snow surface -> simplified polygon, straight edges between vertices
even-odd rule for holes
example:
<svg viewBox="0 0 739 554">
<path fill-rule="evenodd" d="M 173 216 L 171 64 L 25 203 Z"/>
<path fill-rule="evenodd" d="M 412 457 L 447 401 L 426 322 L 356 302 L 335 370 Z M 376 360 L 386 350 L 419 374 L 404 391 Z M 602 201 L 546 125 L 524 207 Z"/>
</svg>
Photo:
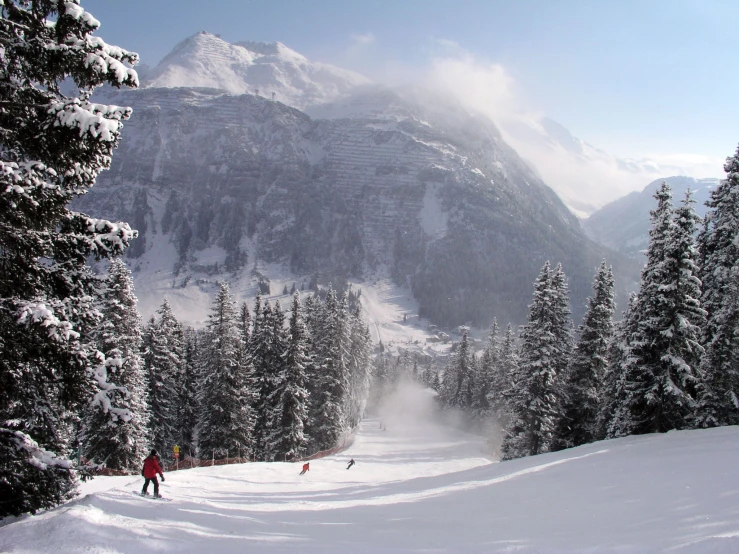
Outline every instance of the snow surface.
<svg viewBox="0 0 739 554">
<path fill-rule="evenodd" d="M 439 238 L 444 236 L 447 230 L 447 223 L 448 215 L 443 209 L 438 193 L 441 185 L 438 183 L 428 183 L 424 194 L 423 203 L 423 207 L 420 213 L 421 225 L 425 233 L 432 238 Z"/>
<path fill-rule="evenodd" d="M 251 93 L 274 99 L 299 108 L 327 102 L 340 96 L 354 87 L 368 83 L 367 79 L 359 74 L 330 65 L 310 61 L 281 43 L 247 42 L 228 43 L 218 36 L 205 32 L 200 32 L 182 41 L 154 68 L 148 71 L 144 87 L 201 87 L 222 89 L 232 94 Z"/>
<path fill-rule="evenodd" d="M 310 471 L 301 478 L 299 463 L 257 463 L 169 472 L 161 492 L 173 501 L 164 503 L 135 496 L 143 481 L 136 477 L 98 478 L 82 486 L 85 496 L 62 507 L 36 516 L 25 516 L 0 528 L 0 551 L 9 553 L 270 552 L 513 552 L 536 553 L 592 552 L 665 552 L 726 553 L 739 551 L 739 431 L 738 427 L 675 432 L 605 441 L 562 452 L 495 464 L 486 457 L 486 446 L 480 438 L 439 424 L 428 423 L 429 393 L 412 388 L 398 398 L 382 420 L 388 431 L 381 431 L 379 419 L 365 419 L 353 445 L 340 455 L 312 461 Z M 348 459 L 355 458 L 356 466 L 346 471 Z"/>
</svg>

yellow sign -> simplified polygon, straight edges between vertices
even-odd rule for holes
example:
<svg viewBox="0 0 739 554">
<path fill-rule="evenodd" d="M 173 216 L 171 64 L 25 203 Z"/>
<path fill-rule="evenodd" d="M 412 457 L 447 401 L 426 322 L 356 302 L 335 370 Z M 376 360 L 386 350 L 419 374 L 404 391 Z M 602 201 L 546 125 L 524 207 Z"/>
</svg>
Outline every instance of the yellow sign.
<svg viewBox="0 0 739 554">
<path fill-rule="evenodd" d="M 180 450 L 180 447 L 177 445 L 176 444 L 173 448 L 173 450 L 175 454 L 179 454 Z"/>
</svg>

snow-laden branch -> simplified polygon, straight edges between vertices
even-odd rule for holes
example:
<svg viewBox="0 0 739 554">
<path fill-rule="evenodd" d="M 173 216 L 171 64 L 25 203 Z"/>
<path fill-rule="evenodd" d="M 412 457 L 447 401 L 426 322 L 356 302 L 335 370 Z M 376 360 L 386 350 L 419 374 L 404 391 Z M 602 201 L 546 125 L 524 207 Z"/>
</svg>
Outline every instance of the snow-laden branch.
<svg viewBox="0 0 739 554">
<path fill-rule="evenodd" d="M 58 342 L 67 342 L 78 339 L 80 335 L 73 328 L 72 324 L 68 321 L 62 320 L 56 315 L 52 306 L 46 301 L 31 301 L 23 302 L 19 309 L 17 322 L 20 324 L 36 324 L 46 329 L 49 337 Z"/>
<path fill-rule="evenodd" d="M 109 382 L 107 378 L 108 368 L 113 366 L 120 367 L 123 361 L 119 358 L 110 358 L 104 359 L 103 353 L 97 352 L 98 359 L 103 357 L 104 361 L 96 366 L 93 371 L 93 376 L 100 390 L 93 397 L 92 405 L 100 406 L 104 413 L 110 414 L 111 420 L 115 422 L 119 420 L 126 422 L 130 421 L 133 417 L 129 409 L 114 407 L 110 397 L 110 393 L 119 392 L 128 397 L 128 388 L 114 385 Z"/>
<path fill-rule="evenodd" d="M 69 460 L 63 459 L 39 446 L 38 443 L 26 434 L 20 431 L 0 428 L 0 433 L 6 434 L 10 435 L 10 439 L 15 445 L 17 450 L 25 452 L 28 455 L 27 462 L 38 469 L 43 471 L 51 467 L 59 467 L 65 469 L 72 469 L 72 464 Z"/>
<path fill-rule="evenodd" d="M 78 129 L 81 137 L 88 133 L 95 138 L 108 142 L 115 142 L 122 126 L 122 122 L 130 117 L 132 109 L 128 107 L 111 106 L 93 103 L 78 98 L 66 99 L 68 100 L 54 102 L 50 105 L 49 113 L 57 118 L 53 126 L 63 126 Z"/>
<path fill-rule="evenodd" d="M 86 225 L 86 230 L 92 237 L 91 248 L 92 252 L 97 254 L 122 252 L 127 246 L 130 240 L 138 236 L 138 232 L 132 229 L 127 223 L 119 222 L 114 223 L 104 219 L 91 218 L 87 218 Z"/>
<path fill-rule="evenodd" d="M 65 14 L 85 24 L 94 29 L 98 29 L 100 26 L 100 22 L 89 13 L 84 10 L 77 2 L 69 1 L 65 3 Z"/>
<path fill-rule="evenodd" d="M 49 181 L 58 175 L 55 170 L 38 161 L 30 161 L 18 163 L 0 161 L 0 183 L 5 184 L 3 194 L 30 202 L 34 207 L 39 205 L 33 194 L 37 189 L 56 190 L 59 186 Z M 10 203 L 11 207 L 16 207 L 16 201 L 11 199 Z"/>
</svg>

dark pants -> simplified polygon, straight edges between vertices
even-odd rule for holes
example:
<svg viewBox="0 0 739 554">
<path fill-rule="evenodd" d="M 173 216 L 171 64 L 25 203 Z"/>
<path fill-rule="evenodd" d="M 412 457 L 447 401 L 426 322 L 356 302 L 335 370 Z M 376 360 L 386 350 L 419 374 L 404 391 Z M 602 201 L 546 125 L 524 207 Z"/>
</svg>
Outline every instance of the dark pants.
<svg viewBox="0 0 739 554">
<path fill-rule="evenodd" d="M 145 483 L 142 490 L 142 494 L 146 494 L 148 489 L 149 483 L 152 482 L 154 487 L 154 495 L 157 496 L 159 495 L 159 484 L 158 480 L 156 476 L 155 476 L 151 478 L 145 478 Z"/>
</svg>

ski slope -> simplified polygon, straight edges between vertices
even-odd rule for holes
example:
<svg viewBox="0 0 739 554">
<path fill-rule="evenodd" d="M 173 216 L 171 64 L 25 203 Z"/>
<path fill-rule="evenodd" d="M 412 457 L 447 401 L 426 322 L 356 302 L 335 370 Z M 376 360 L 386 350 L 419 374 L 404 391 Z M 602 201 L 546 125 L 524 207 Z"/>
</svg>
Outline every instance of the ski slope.
<svg viewBox="0 0 739 554">
<path fill-rule="evenodd" d="M 204 468 L 168 473 L 162 491 L 170 503 L 136 496 L 144 480 L 130 477 L 98 478 L 83 486 L 84 497 L 41 515 L 23 517 L 0 528 L 0 553 L 93 553 L 204 552 L 208 553 L 277 552 L 293 553 L 482 552 L 566 553 L 573 552 L 665 552 L 726 553 L 739 551 L 739 431 L 736 427 L 636 437 L 602 442 L 566 451 L 497 464 L 485 456 L 486 445 L 477 437 L 436 424 L 420 423 L 406 404 L 382 421 L 388 430 L 381 431 L 379 419 L 365 419 L 352 447 L 340 455 L 313 461 L 309 472 L 300 478 L 300 464 L 260 463 Z M 345 464 L 353 457 L 357 465 L 347 471 Z"/>
</svg>

